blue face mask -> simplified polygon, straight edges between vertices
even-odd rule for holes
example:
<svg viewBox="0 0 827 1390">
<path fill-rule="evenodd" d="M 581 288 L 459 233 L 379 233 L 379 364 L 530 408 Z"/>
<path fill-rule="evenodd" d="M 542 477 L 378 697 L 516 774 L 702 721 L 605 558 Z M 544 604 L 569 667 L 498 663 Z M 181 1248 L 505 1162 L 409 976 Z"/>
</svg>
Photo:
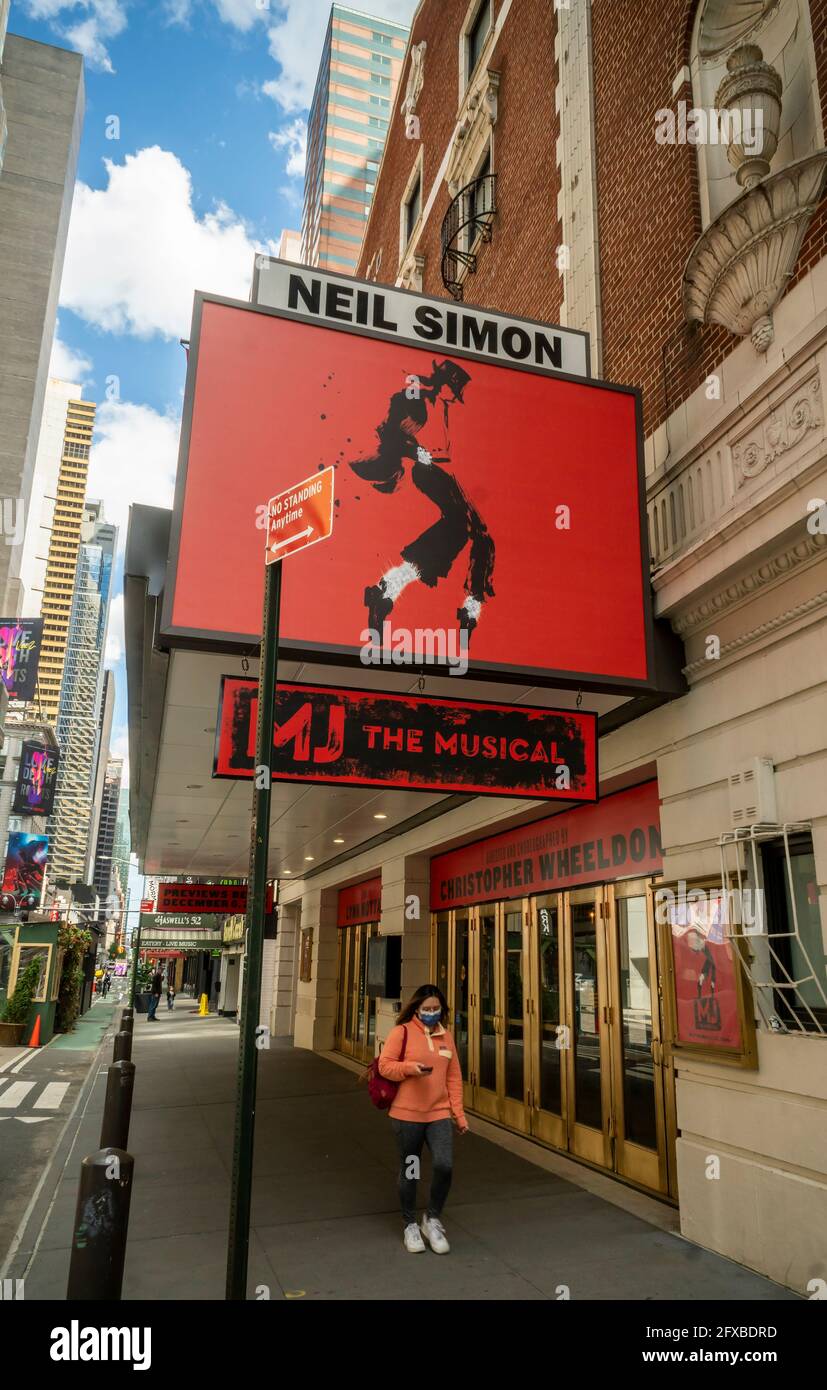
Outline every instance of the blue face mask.
<svg viewBox="0 0 827 1390">
<path fill-rule="evenodd" d="M 441 1009 L 434 1012 L 426 1011 L 419 1011 L 419 1017 L 422 1023 L 427 1026 L 433 1026 L 440 1022 L 441 1014 Z"/>
</svg>

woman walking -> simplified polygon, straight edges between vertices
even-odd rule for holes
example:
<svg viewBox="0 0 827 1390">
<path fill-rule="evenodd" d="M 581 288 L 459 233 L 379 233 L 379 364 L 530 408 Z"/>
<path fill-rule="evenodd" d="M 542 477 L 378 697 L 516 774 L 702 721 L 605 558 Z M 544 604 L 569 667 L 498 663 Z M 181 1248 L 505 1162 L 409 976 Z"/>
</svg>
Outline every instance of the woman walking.
<svg viewBox="0 0 827 1390">
<path fill-rule="evenodd" d="M 462 1135 L 469 1130 L 463 1107 L 462 1076 L 454 1038 L 446 1028 L 449 1012 L 446 998 L 436 985 L 427 984 L 418 988 L 399 1016 L 399 1021 L 389 1035 L 377 1063 L 380 1074 L 400 1085 L 389 1112 L 400 1158 L 399 1190 L 404 1222 L 404 1245 L 411 1254 L 425 1249 L 423 1235 L 435 1253 L 448 1253 L 450 1247 L 440 1218 L 452 1181 L 453 1123 Z M 428 1204 L 420 1229 L 416 1221 L 416 1196 L 422 1150 L 427 1143 L 432 1160 L 432 1181 Z"/>
</svg>

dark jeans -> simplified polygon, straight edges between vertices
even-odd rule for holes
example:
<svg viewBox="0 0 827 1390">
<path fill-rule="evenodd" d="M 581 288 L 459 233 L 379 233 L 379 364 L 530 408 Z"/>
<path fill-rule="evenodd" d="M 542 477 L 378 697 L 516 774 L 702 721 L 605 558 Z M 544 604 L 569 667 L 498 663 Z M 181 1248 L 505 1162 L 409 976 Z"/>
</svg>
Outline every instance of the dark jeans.
<svg viewBox="0 0 827 1390">
<path fill-rule="evenodd" d="M 396 1140 L 400 1161 L 398 1185 L 403 1216 L 406 1226 L 416 1222 L 416 1205 L 417 1183 L 423 1146 L 427 1143 L 432 1159 L 432 1177 L 430 1194 L 426 1213 L 428 1217 L 440 1217 L 452 1182 L 453 1132 L 452 1121 L 448 1118 L 427 1123 L 403 1121 L 391 1118 L 391 1124 Z"/>
<path fill-rule="evenodd" d="M 147 1015 L 148 1019 L 154 1019 L 160 999 L 160 995 L 152 994 L 149 999 Z"/>
</svg>

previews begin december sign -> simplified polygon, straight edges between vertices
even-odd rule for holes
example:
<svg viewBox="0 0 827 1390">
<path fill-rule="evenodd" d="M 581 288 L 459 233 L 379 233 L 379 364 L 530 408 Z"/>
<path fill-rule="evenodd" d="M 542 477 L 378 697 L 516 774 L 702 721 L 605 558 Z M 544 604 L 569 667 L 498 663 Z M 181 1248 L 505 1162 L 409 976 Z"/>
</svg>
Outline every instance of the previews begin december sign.
<svg viewBox="0 0 827 1390">
<path fill-rule="evenodd" d="M 294 308 L 273 309 L 196 294 L 170 556 L 162 629 L 171 644 L 248 648 L 260 638 L 267 500 L 305 476 L 335 469 L 335 522 L 331 538 L 293 557 L 281 601 L 280 652 L 284 658 L 317 658 L 358 667 L 368 631 L 408 634 L 411 657 L 419 650 L 415 634 L 438 632 L 468 639 L 468 675 L 627 692 L 654 688 L 651 605 L 642 502 L 643 489 L 639 394 L 630 389 L 548 373 L 539 361 L 477 351 L 478 335 L 410 344 L 365 324 L 310 317 L 311 288 Z M 531 344 L 558 330 L 526 323 L 524 333 Z M 228 485 L 227 458 L 239 460 Z M 349 282 L 349 301 L 356 305 L 356 281 Z M 518 340 L 502 332 L 498 345 Z M 444 320 L 456 310 L 441 304 Z"/>
<path fill-rule="evenodd" d="M 644 876 L 662 871 L 658 786 L 654 781 L 604 798 L 600 803 L 550 817 L 438 856 L 431 860 L 431 907 L 433 911 L 495 899 L 568 888 L 640 874 Z"/>
<path fill-rule="evenodd" d="M 274 779 L 449 792 L 453 791 L 593 802 L 597 796 L 596 715 L 591 713 L 375 693 L 298 684 L 280 684 L 277 690 L 272 769 Z M 213 775 L 217 777 L 254 776 L 258 686 L 252 678 L 222 677 Z"/>
</svg>

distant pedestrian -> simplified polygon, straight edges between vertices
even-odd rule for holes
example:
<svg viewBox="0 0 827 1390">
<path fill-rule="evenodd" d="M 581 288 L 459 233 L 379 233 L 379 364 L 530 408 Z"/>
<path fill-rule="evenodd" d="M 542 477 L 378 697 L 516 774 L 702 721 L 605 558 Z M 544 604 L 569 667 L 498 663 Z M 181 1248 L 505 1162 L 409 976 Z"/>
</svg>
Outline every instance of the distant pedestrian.
<svg viewBox="0 0 827 1390">
<path fill-rule="evenodd" d="M 463 1080 L 455 1042 L 446 1025 L 450 1016 L 447 1001 L 439 987 L 429 983 L 418 988 L 399 1016 L 398 1025 L 392 1029 L 378 1058 L 378 1070 L 385 1079 L 400 1083 L 389 1112 L 399 1154 L 399 1190 L 404 1223 L 404 1246 L 411 1254 L 425 1249 L 423 1235 L 435 1253 L 446 1254 L 450 1249 L 440 1217 L 452 1182 L 453 1152 L 453 1123 L 462 1135 L 469 1130 L 463 1107 Z M 428 1205 L 419 1230 L 416 1220 L 416 1196 L 422 1150 L 426 1143 L 431 1154 L 432 1179 Z"/>
<path fill-rule="evenodd" d="M 163 988 L 163 978 L 160 971 L 156 971 L 152 978 L 147 1017 L 149 1021 L 156 1021 L 156 1014 Z"/>
<path fill-rule="evenodd" d="M 111 986 L 111 980 L 110 976 L 106 973 L 102 982 L 102 993 L 105 998 Z"/>
<path fill-rule="evenodd" d="M 171 982 L 168 982 L 166 994 L 167 1004 L 168 1010 L 172 1010 L 174 1006 L 176 992 L 174 986 Z"/>
</svg>

